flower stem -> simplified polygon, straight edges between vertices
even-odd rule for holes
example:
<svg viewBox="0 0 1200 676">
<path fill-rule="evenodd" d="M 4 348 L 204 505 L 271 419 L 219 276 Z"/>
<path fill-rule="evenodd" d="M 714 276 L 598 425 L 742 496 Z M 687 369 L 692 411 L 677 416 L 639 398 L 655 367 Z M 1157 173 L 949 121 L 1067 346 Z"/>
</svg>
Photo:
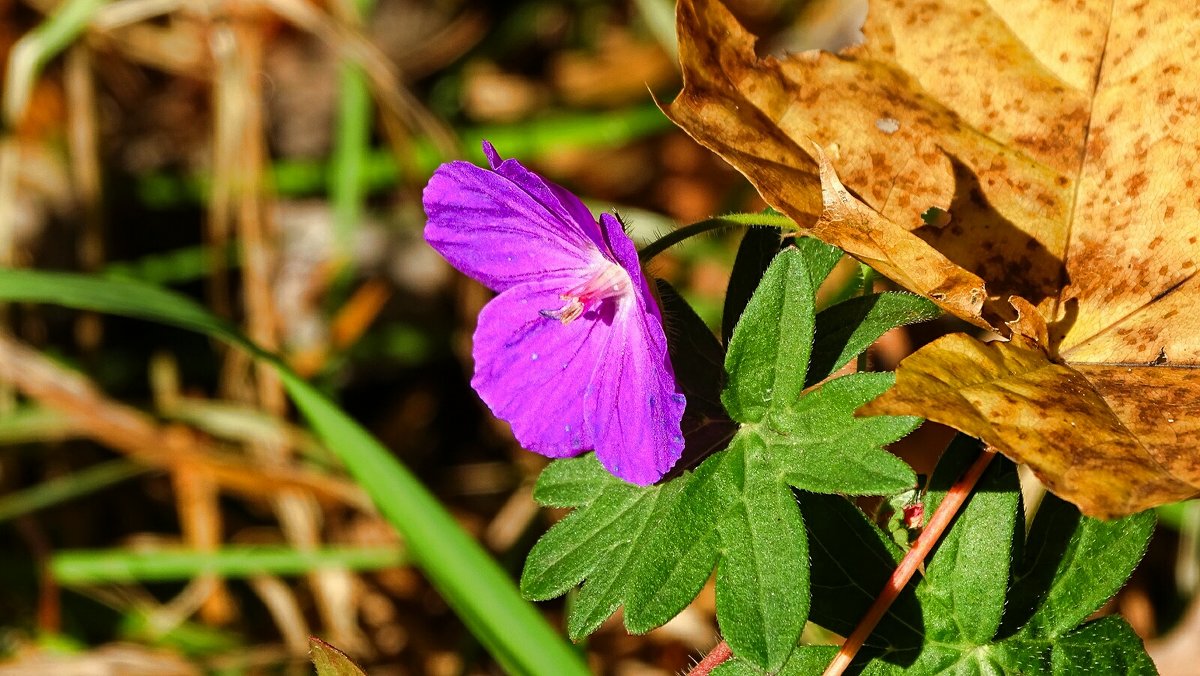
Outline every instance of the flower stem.
<svg viewBox="0 0 1200 676">
<path fill-rule="evenodd" d="M 778 228 L 783 231 L 789 232 L 797 230 L 797 224 L 790 218 L 780 214 L 748 213 L 733 213 L 704 220 L 676 229 L 644 247 L 639 253 L 640 262 L 644 263 L 669 248 L 691 237 L 723 228 L 746 226 L 764 226 Z"/>
<path fill-rule="evenodd" d="M 732 652 L 726 641 L 723 640 L 715 647 L 697 664 L 688 672 L 688 676 L 708 676 L 718 666 L 727 660 L 732 657 Z"/>
<path fill-rule="evenodd" d="M 906 554 L 858 625 L 825 671 L 823 676 L 840 676 L 851 663 L 862 645 L 945 531 L 994 457 L 996 452 L 986 447 L 974 462 L 950 488 L 913 546 Z"/>
</svg>

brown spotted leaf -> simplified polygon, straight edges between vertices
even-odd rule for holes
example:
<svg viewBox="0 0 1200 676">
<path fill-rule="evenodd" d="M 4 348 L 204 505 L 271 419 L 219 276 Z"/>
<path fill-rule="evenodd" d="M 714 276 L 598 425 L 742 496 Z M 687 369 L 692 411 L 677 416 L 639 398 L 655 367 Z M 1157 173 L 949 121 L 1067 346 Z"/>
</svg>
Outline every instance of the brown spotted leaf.
<svg viewBox="0 0 1200 676">
<path fill-rule="evenodd" d="M 1200 188 L 1200 4 L 1190 0 L 872 0 L 862 43 L 839 54 L 807 52 L 781 58 L 757 56 L 754 40 L 716 0 L 680 0 L 678 21 L 685 89 L 666 111 L 678 125 L 744 173 L 769 203 L 810 230 L 969 322 L 997 329 L 1012 340 L 985 344 L 964 336 L 948 336 L 920 350 L 900 366 L 896 388 L 863 412 L 921 415 L 981 437 L 1017 461 L 1027 462 L 1052 489 L 1091 515 L 1111 517 L 1200 493 L 1200 308 Z M 920 217 L 933 206 L 950 215 L 928 224 Z"/>
</svg>

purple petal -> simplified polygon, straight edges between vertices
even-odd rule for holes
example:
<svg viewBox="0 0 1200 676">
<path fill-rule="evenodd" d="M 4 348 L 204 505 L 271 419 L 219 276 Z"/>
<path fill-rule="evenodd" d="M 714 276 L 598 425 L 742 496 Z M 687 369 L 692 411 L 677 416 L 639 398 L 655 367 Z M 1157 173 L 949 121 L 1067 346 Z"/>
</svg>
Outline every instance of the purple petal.
<svg viewBox="0 0 1200 676">
<path fill-rule="evenodd" d="M 541 202 L 547 209 L 563 218 L 581 224 L 586 235 L 599 249 L 604 247 L 603 237 L 594 215 L 579 198 L 569 191 L 545 179 L 524 167 L 520 162 L 514 159 L 508 159 L 492 166 L 497 173 L 507 178 Z M 489 161 L 493 161 L 493 157 L 489 154 Z M 498 160 L 499 156 L 495 154 L 494 159 Z"/>
<path fill-rule="evenodd" d="M 594 262 L 602 237 L 594 217 L 576 197 L 530 172 L 513 160 L 500 161 L 494 150 L 485 145 L 485 152 L 497 171 L 487 170 L 462 161 L 444 164 L 434 174 L 424 191 L 423 200 L 428 220 L 425 230 L 426 240 L 456 268 L 494 290 L 501 291 L 521 282 L 584 268 Z"/>
<path fill-rule="evenodd" d="M 649 282 L 643 273 L 635 244 L 624 231 L 619 220 L 611 214 L 605 212 L 599 217 L 606 245 L 605 254 L 623 267 L 630 276 L 633 287 L 639 292 L 644 306 L 643 311 L 652 314 L 657 327 L 657 334 L 663 333 L 661 316 L 656 297 L 652 290 Z M 666 348 L 664 338 L 663 349 L 664 356 Z M 666 367 L 670 370 L 669 359 Z M 651 333 L 655 331 L 648 328 Z"/>
<path fill-rule="evenodd" d="M 629 299 L 632 305 L 619 311 L 614 318 L 605 348 L 598 360 L 597 369 L 584 409 L 599 461 L 615 476 L 639 485 L 648 485 L 657 481 L 680 459 L 684 446 L 681 426 L 686 400 L 677 387 L 669 359 L 663 325 L 656 305 L 643 297 Z M 637 274 L 644 290 L 646 284 Z"/>
<path fill-rule="evenodd" d="M 578 223 L 551 212 L 543 204 L 502 176 L 465 162 L 454 162 L 441 166 L 431 179 L 424 192 L 424 204 L 428 219 L 425 231 L 426 240 L 457 269 L 499 292 L 525 281 L 586 268 L 599 253 Z"/>
<path fill-rule="evenodd" d="M 636 247 L 631 239 L 625 232 L 619 220 L 613 215 L 609 213 L 601 213 L 600 220 L 604 242 L 603 249 L 606 255 L 628 271 L 635 283 L 642 280 L 641 266 L 638 256 Z"/>
<path fill-rule="evenodd" d="M 499 154 L 496 150 L 493 144 L 489 141 L 483 139 L 482 144 L 482 149 L 488 161 L 490 168 L 494 170 L 501 164 L 502 160 Z"/>
<path fill-rule="evenodd" d="M 592 440 L 585 422 L 586 393 L 597 365 L 598 354 L 609 328 L 595 313 L 588 313 L 568 324 L 540 315 L 540 310 L 555 309 L 563 305 L 559 293 L 578 283 L 577 279 L 558 276 L 512 287 L 489 302 L 480 313 L 474 339 L 475 373 L 471 384 L 495 415 L 511 424 L 514 435 L 524 448 L 551 457 L 569 457 L 592 448 Z"/>
</svg>

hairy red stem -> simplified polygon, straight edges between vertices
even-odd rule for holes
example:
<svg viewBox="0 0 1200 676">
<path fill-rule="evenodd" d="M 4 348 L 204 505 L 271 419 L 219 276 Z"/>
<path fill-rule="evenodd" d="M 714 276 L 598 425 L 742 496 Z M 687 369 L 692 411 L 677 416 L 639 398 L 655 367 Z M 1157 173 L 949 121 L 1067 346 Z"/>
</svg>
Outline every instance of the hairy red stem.
<svg viewBox="0 0 1200 676">
<path fill-rule="evenodd" d="M 688 676 L 709 676 L 714 669 L 732 656 L 732 652 L 726 641 L 721 641 L 718 645 L 711 650 L 699 663 L 688 672 Z"/>
<path fill-rule="evenodd" d="M 840 676 L 851 663 L 858 651 L 934 546 L 966 500 L 981 476 L 995 456 L 995 452 L 986 448 L 968 469 L 949 489 L 918 539 L 904 557 L 852 634 L 844 643 L 836 656 L 824 672 L 824 676 Z"/>
</svg>

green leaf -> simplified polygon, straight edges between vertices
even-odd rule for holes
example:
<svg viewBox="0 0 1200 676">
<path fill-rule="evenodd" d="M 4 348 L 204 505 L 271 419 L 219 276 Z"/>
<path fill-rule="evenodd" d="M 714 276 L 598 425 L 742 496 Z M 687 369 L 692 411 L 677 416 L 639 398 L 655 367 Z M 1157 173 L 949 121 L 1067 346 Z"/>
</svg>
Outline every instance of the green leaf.
<svg viewBox="0 0 1200 676">
<path fill-rule="evenodd" d="M 741 499 L 725 514 L 719 527 L 724 554 L 719 568 L 716 601 L 722 631 L 729 644 L 744 658 L 772 669 L 781 665 L 791 652 L 808 616 L 809 604 L 808 594 L 797 592 L 808 587 L 808 554 L 803 522 L 791 490 L 780 478 L 765 448 L 761 444 L 745 454 L 746 480 Z M 781 594 L 779 590 L 798 590 Z"/>
<path fill-rule="evenodd" d="M 549 531 L 530 551 L 521 586 L 530 598 L 543 599 L 559 595 L 582 582 L 582 588 L 569 612 L 568 629 L 574 639 L 591 632 L 622 604 L 627 629 L 643 633 L 669 620 L 691 601 L 716 569 L 717 619 L 729 645 L 741 659 L 762 669 L 779 669 L 793 651 L 808 614 L 809 556 L 805 522 L 792 490 L 797 486 L 846 494 L 911 490 L 916 478 L 909 467 L 881 447 L 910 432 L 920 420 L 912 418 L 856 418 L 852 413 L 892 385 L 890 374 L 855 374 L 801 394 L 814 323 L 815 291 L 841 255 L 838 250 L 804 238 L 775 257 L 735 329 L 725 364 L 729 382 L 721 398 L 743 421 L 726 448 L 697 466 L 653 487 L 636 487 L 614 480 L 591 458 L 553 462 L 540 480 L 534 496 L 542 503 L 577 508 Z M 677 307 L 666 316 L 683 317 L 686 313 Z M 772 332 L 764 341 L 758 333 Z"/>
<path fill-rule="evenodd" d="M 988 643 L 997 632 L 1004 609 L 1020 494 L 1015 465 L 1010 462 L 994 460 L 977 484 L 973 496 L 961 510 L 952 529 L 939 541 L 926 566 L 924 584 L 920 590 L 927 632 L 953 641 L 981 645 Z M 980 454 L 979 443 L 960 434 L 944 454 L 931 478 L 925 513 L 931 515 L 952 485 Z"/>
<path fill-rule="evenodd" d="M 815 292 L 841 255 L 839 250 L 809 238 L 802 238 L 774 258 L 741 317 L 729 343 L 725 364 L 728 380 L 722 395 L 722 401 L 733 420 L 745 423 L 760 421 L 770 407 L 781 408 L 791 405 L 804 389 L 804 378 L 813 344 Z"/>
<path fill-rule="evenodd" d="M 891 494 L 911 489 L 916 483 L 915 472 L 905 463 L 882 447 L 909 434 L 922 422 L 920 418 L 883 416 L 865 418 L 855 417 L 853 411 L 889 389 L 895 380 L 891 373 L 856 373 L 836 379 L 801 397 L 795 405 L 772 413 L 762 434 L 777 462 L 785 468 L 784 479 L 794 487 L 814 492 L 852 494 Z"/>
<path fill-rule="evenodd" d="M 309 637 L 310 657 L 316 669 L 318 676 L 366 676 L 366 673 L 343 652 L 332 645 L 315 637 Z"/>
<path fill-rule="evenodd" d="M 1144 554 L 1155 523 L 1154 515 L 1149 511 L 1110 521 L 1103 521 L 1081 516 L 1075 507 L 1048 493 L 1040 505 L 1027 541 L 1022 561 L 1014 574 L 1015 582 L 1010 599 L 1006 629 L 1010 631 L 1018 624 L 1022 624 L 1021 634 L 1030 638 L 1055 638 L 1072 629 L 1089 616 L 1120 589 Z"/>
<path fill-rule="evenodd" d="M 576 510 L 554 526 L 537 542 L 527 559 L 521 581 L 522 592 L 531 599 L 546 599 L 558 596 L 587 579 L 567 618 L 569 633 L 576 640 L 595 630 L 621 603 L 626 605 L 626 624 L 634 631 L 644 631 L 667 622 L 690 602 L 711 573 L 718 556 L 717 523 L 727 507 L 727 497 L 733 493 L 719 481 L 728 477 L 715 471 L 730 457 L 726 454 L 711 458 L 694 471 L 657 486 L 640 487 L 614 479 L 589 453 L 586 457 L 552 463 L 540 478 L 534 496 L 540 500 L 552 498 L 551 504 L 576 506 Z M 577 492 L 562 486 L 576 486 L 590 478 L 591 492 Z M 647 555 L 653 553 L 661 559 L 647 572 Z"/>
<path fill-rule="evenodd" d="M 822 310 L 816 317 L 815 340 L 806 381 L 808 386 L 818 383 L 854 359 L 886 332 L 896 327 L 930 320 L 940 316 L 941 310 L 926 298 L 903 292 L 886 292 L 854 297 Z"/>
<path fill-rule="evenodd" d="M 1066 676 L 1074 674 L 1098 674 L 1151 676 L 1157 674 L 1156 668 L 1144 649 L 1141 640 L 1121 617 L 1109 616 L 1086 624 L 1055 643 L 1051 656 L 1052 674 Z"/>
<path fill-rule="evenodd" d="M 811 348 L 815 321 L 811 305 L 816 289 L 808 263 L 798 248 L 787 248 L 775 257 L 747 306 L 729 343 L 725 364 L 728 379 L 721 400 L 733 419 L 742 423 L 759 422 L 772 407 L 784 407 L 796 401 L 804 387 L 804 374 Z"/>
<path fill-rule="evenodd" d="M 1109 523 L 1080 518 L 1075 507 L 1056 499 L 1038 510 L 1022 562 L 1010 582 L 1010 557 L 1016 543 L 1024 539 L 1019 492 L 1012 463 L 998 456 L 981 479 L 971 498 L 925 564 L 925 575 L 908 586 L 877 627 L 856 662 L 864 674 L 1025 673 L 1154 673 L 1141 642 L 1118 617 L 1078 625 L 1124 582 L 1144 549 L 1154 524 L 1146 513 Z M 812 620 L 846 636 L 853 628 L 899 559 L 899 549 L 863 513 L 841 498 L 799 494 L 812 556 Z M 959 437 L 943 457 L 931 480 L 926 513 L 933 512 L 949 487 L 978 454 L 978 442 Z M 1066 546 L 1050 547 L 1050 542 L 1067 542 Z M 1009 614 L 1001 626 L 1001 612 Z"/>
<path fill-rule="evenodd" d="M 656 533 L 656 538 L 638 552 L 639 561 L 634 574 L 638 585 L 625 611 L 626 626 L 635 633 L 641 633 L 660 625 L 676 615 L 695 597 L 709 577 L 719 558 L 720 538 L 717 527 L 722 517 L 739 496 L 744 477 L 741 469 L 744 465 L 744 445 L 735 439 L 728 450 L 707 460 L 691 475 L 690 480 L 681 490 L 679 502 L 663 514 L 663 524 Z"/>
<path fill-rule="evenodd" d="M 815 309 L 815 291 L 829 275 L 843 256 L 842 250 L 837 247 L 809 237 L 800 237 L 792 240 L 792 245 L 802 256 L 806 263 L 806 267 L 810 274 L 809 283 L 813 290 L 814 296 L 813 305 Z"/>
<path fill-rule="evenodd" d="M 586 505 L 596 498 L 600 491 L 612 487 L 618 487 L 628 485 L 602 468 L 591 454 L 574 458 L 560 460 L 550 463 L 542 472 L 535 486 L 533 497 L 541 504 L 552 507 L 572 507 Z"/>
<path fill-rule="evenodd" d="M 558 637 L 533 606 L 522 600 L 506 572 L 456 522 L 431 493 L 391 453 L 335 405 L 276 358 L 244 338 L 238 332 L 186 297 L 138 282 L 90 278 L 79 275 L 0 268 L 0 301 L 53 303 L 69 307 L 147 319 L 205 333 L 245 350 L 277 372 L 285 388 L 326 446 L 333 450 L 387 519 L 402 535 L 408 552 L 471 631 L 507 671 L 523 673 L 587 674 L 587 670 L 572 647 Z"/>
<path fill-rule="evenodd" d="M 737 323 L 775 255 L 780 251 L 781 241 L 780 232 L 777 228 L 753 226 L 747 229 L 740 245 L 732 268 L 726 293 L 722 318 L 722 342 L 728 345 Z"/>
<path fill-rule="evenodd" d="M 579 495 L 583 501 L 566 502 L 561 490 L 555 495 L 560 498 L 552 504 L 577 506 L 577 510 L 548 530 L 529 554 L 521 580 L 521 591 L 528 598 L 539 600 L 557 597 L 588 577 L 588 583 L 572 607 L 569 623 L 570 635 L 575 639 L 588 634 L 613 612 L 626 595 L 631 578 L 626 569 L 638 547 L 644 546 L 650 530 L 678 498 L 679 489 L 686 485 L 686 479 L 644 489 L 613 478 L 590 454 L 585 457 L 552 464 L 556 471 L 561 464 L 570 467 L 574 477 L 589 482 L 593 490 Z M 534 495 L 541 499 L 554 490 L 540 480 Z"/>
</svg>

